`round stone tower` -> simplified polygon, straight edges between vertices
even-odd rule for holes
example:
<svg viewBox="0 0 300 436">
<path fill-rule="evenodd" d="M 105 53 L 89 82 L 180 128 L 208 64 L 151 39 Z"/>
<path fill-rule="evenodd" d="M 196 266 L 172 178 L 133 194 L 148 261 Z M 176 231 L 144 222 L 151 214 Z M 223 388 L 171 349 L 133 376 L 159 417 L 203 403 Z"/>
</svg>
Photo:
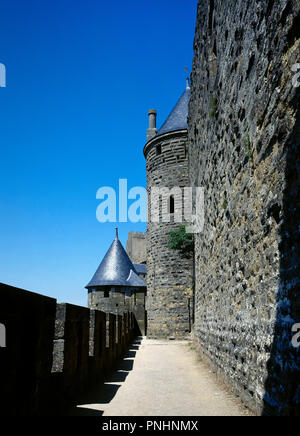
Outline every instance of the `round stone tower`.
<svg viewBox="0 0 300 436">
<path fill-rule="evenodd" d="M 156 111 L 152 109 L 149 113 L 149 127 L 147 131 L 147 142 L 144 148 L 144 155 L 146 159 L 148 204 L 147 247 L 147 300 L 146 304 L 147 316 L 147 336 L 151 338 L 185 338 L 191 330 L 193 314 L 193 259 L 184 258 L 179 251 L 168 248 L 169 232 L 177 230 L 180 224 L 185 224 L 178 219 L 183 209 L 183 188 L 189 186 L 188 161 L 187 128 L 188 107 L 190 96 L 189 80 L 187 86 L 177 103 L 164 123 L 158 131 L 156 127 Z M 159 201 L 154 206 L 154 191 Z M 154 218 L 153 209 L 158 210 L 158 215 Z M 158 198 L 159 193 L 165 193 Z"/>
</svg>

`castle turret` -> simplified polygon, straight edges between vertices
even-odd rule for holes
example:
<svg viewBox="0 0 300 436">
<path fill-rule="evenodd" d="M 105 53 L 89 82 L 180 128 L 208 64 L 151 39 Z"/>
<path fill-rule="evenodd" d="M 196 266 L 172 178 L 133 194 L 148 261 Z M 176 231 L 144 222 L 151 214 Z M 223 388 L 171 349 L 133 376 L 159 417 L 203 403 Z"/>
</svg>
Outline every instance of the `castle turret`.
<svg viewBox="0 0 300 436">
<path fill-rule="evenodd" d="M 146 159 L 148 204 L 147 249 L 147 337 L 181 338 L 186 337 L 191 329 L 193 307 L 193 260 L 185 258 L 177 251 L 168 248 L 169 231 L 177 230 L 180 224 L 178 218 L 182 209 L 183 200 L 182 196 L 183 188 L 189 186 L 188 162 L 187 125 L 188 107 L 190 96 L 190 87 L 187 79 L 187 86 L 177 103 L 159 130 L 153 136 L 149 136 L 144 149 L 144 154 Z M 152 188 L 168 188 L 167 193 L 160 206 L 159 217 L 159 222 L 153 222 L 153 216 L 151 216 L 151 196 Z M 166 211 L 168 216 L 162 217 L 162 210 Z"/>
<path fill-rule="evenodd" d="M 144 308 L 145 304 L 146 284 L 140 276 L 141 275 L 136 269 L 122 245 L 118 237 L 118 232 L 117 228 L 115 238 L 91 280 L 86 287 L 88 290 L 88 308 L 101 310 L 107 313 L 122 314 L 127 311 L 132 311 L 136 316 L 136 321 L 141 334 L 145 335 L 145 317 Z"/>
</svg>

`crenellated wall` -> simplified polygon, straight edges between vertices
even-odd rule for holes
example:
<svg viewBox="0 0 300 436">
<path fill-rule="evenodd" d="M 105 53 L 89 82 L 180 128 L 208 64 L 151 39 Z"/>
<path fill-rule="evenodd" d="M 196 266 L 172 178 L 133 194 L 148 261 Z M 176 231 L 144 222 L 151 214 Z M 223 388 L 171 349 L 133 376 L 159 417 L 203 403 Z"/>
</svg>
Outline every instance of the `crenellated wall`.
<svg viewBox="0 0 300 436">
<path fill-rule="evenodd" d="M 195 239 L 196 300 L 194 335 L 203 355 L 223 380 L 227 382 L 249 407 L 258 413 L 281 415 L 300 415 L 300 349 L 292 346 L 292 325 L 300 322 L 299 188 L 300 184 L 299 119 L 299 87 L 295 85 L 293 65 L 300 62 L 299 35 L 299 2 L 284 0 L 255 1 L 251 0 L 201 0 L 198 4 L 189 112 L 189 144 L 190 182 L 192 186 L 203 186 L 205 190 L 205 228 Z"/>
<path fill-rule="evenodd" d="M 55 299 L 47 297 L 0 283 L 0 324 L 5 325 L 6 337 L 6 347 L 0 347 L 0 384 L 1 388 L 0 405 L 0 416 L 57 415 L 69 414 L 71 409 L 79 399 L 86 392 L 109 371 L 126 350 L 135 333 L 135 326 L 133 313 L 126 313 L 122 315 L 106 314 L 100 311 L 64 303 L 57 304 Z"/>
</svg>

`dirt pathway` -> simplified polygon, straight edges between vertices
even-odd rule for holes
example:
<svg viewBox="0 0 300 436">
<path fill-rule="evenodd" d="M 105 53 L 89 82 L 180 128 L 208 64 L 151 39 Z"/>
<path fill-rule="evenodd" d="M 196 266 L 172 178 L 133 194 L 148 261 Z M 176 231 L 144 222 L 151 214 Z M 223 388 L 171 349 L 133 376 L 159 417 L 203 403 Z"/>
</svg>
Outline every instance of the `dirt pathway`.
<svg viewBox="0 0 300 436">
<path fill-rule="evenodd" d="M 197 357 L 196 353 L 190 347 L 188 342 L 151 340 L 143 338 L 132 345 L 124 360 L 120 364 L 118 370 L 107 379 L 97 402 L 78 406 L 89 410 L 95 414 L 100 413 L 104 416 L 246 416 L 250 414 L 240 403 L 238 399 L 227 391 L 225 387 L 217 381 L 214 375 Z"/>
</svg>

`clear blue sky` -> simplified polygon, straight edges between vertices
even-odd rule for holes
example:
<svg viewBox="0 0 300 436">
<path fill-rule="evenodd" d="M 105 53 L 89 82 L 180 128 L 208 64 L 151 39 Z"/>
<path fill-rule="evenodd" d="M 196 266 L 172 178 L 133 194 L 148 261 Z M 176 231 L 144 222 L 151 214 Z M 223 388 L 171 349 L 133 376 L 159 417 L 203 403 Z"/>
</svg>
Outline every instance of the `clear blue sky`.
<svg viewBox="0 0 300 436">
<path fill-rule="evenodd" d="M 158 109 L 158 126 L 160 126 L 185 88 L 185 67 L 191 69 L 197 0 L 135 0 L 106 2 L 98 0 L 73 1 L 69 0 L 36 1 L 10 0 L 1 3 L 0 26 L 0 62 L 7 66 L 7 88 L 0 88 L 0 141 L 1 146 L 0 177 L 0 281 L 75 304 L 87 305 L 86 286 L 112 241 L 116 224 L 109 223 L 101 224 L 96 219 L 97 198 L 96 192 L 100 186 L 117 187 L 119 178 L 128 178 L 128 187 L 146 186 L 145 162 L 142 150 L 146 141 L 147 113 L 150 108 Z M 129 230 L 146 231 L 146 224 L 123 223 L 119 225 L 119 236 L 125 247 Z"/>
</svg>

